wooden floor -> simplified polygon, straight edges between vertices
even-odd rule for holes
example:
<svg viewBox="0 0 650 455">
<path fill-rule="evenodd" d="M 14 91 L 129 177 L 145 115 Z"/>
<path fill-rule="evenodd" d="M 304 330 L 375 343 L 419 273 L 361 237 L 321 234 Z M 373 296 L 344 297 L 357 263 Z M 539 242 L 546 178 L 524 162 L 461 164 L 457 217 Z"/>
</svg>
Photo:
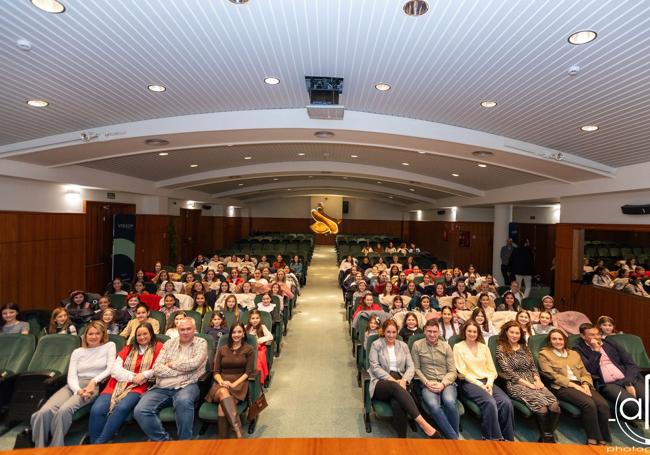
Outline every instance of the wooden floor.
<svg viewBox="0 0 650 455">
<path fill-rule="evenodd" d="M 573 455 L 602 454 L 606 453 L 606 447 L 562 444 L 546 444 L 511 442 L 430 440 L 418 439 L 354 439 L 336 438 L 326 439 L 306 438 L 294 439 L 202 440 L 140 443 L 73 446 L 47 449 L 25 449 L 20 451 L 21 455 L 98 455 L 124 455 L 128 453 L 135 453 L 151 455 L 176 455 L 180 453 L 204 454 L 227 454 L 240 452 L 249 455 L 257 454 L 270 455 L 305 454 L 316 455 L 368 454 L 390 455 L 435 453 L 437 455 L 455 455 L 459 453 L 489 455 Z M 5 451 L 0 454 L 9 454 L 14 452 Z"/>
</svg>

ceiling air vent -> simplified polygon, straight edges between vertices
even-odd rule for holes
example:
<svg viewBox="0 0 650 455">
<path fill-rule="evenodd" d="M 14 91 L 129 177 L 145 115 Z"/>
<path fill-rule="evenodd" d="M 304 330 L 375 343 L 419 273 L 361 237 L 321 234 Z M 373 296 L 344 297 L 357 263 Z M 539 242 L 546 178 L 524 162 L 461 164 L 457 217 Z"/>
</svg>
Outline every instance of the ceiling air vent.
<svg viewBox="0 0 650 455">
<path fill-rule="evenodd" d="M 313 119 L 338 120 L 343 119 L 344 113 L 344 106 L 339 105 L 339 96 L 342 92 L 343 84 L 343 78 L 306 76 L 306 85 L 310 99 L 310 104 L 306 106 L 309 117 Z"/>
</svg>

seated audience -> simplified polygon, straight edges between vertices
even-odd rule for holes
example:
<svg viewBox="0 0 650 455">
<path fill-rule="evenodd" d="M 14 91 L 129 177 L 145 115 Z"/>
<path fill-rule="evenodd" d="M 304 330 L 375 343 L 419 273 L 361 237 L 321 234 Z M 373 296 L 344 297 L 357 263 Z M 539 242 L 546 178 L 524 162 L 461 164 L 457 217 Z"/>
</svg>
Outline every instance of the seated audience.
<svg viewBox="0 0 650 455">
<path fill-rule="evenodd" d="M 502 296 L 503 302 L 498 305 L 496 311 L 519 311 L 520 307 L 520 302 L 516 299 L 514 294 L 510 291 L 506 291 Z"/>
<path fill-rule="evenodd" d="M 527 310 L 522 309 L 518 311 L 515 317 L 515 321 L 518 323 L 523 333 L 524 340 L 527 342 L 530 336 L 534 335 L 533 331 L 530 316 Z"/>
<path fill-rule="evenodd" d="M 205 293 L 201 292 L 197 292 L 194 298 L 194 305 L 192 310 L 199 313 L 202 317 L 209 313 L 213 312 L 213 308 L 208 304 Z"/>
<path fill-rule="evenodd" d="M 457 317 L 453 313 L 451 307 L 443 307 L 441 310 L 441 316 L 439 321 L 440 331 L 440 335 L 443 339 L 447 341 L 453 336 L 460 334 L 460 325 Z"/>
<path fill-rule="evenodd" d="M 599 330 L 601 334 L 601 338 L 604 339 L 611 335 L 615 335 L 622 332 L 616 331 L 614 319 L 608 316 L 604 315 L 599 317 L 596 323 L 596 326 Z"/>
<path fill-rule="evenodd" d="M 204 373 L 207 359 L 207 342 L 202 338 L 195 336 L 195 323 L 193 318 L 186 318 L 178 325 L 179 337 L 168 340 L 162 348 L 154 365 L 155 386 L 148 390 L 142 397 L 136 406 L 133 413 L 135 419 L 147 437 L 153 441 L 163 441 L 171 439 L 163 426 L 158 415 L 161 409 L 173 405 L 176 418 L 176 424 L 178 432 L 178 439 L 183 440 L 191 439 L 195 413 L 194 406 L 199 397 L 199 389 L 197 382 Z"/>
<path fill-rule="evenodd" d="M 51 316 L 49 325 L 46 331 L 47 334 L 66 334 L 77 335 L 77 330 L 76 328 L 69 318 L 67 310 L 59 307 L 54 309 Z"/>
<path fill-rule="evenodd" d="M 553 323 L 552 314 L 548 311 L 541 311 L 539 314 L 539 322 L 532 325 L 533 331 L 535 335 L 547 334 L 554 328 Z"/>
<path fill-rule="evenodd" d="M 260 381 L 263 385 L 266 382 L 269 372 L 266 354 L 267 350 L 267 346 L 271 346 L 274 337 L 268 328 L 261 322 L 261 314 L 259 310 L 255 309 L 249 312 L 248 324 L 246 326 L 246 333 L 257 337 L 257 348 L 258 352 L 256 369 L 260 372 Z"/>
<path fill-rule="evenodd" d="M 408 343 L 409 338 L 413 335 L 423 333 L 418 323 L 418 319 L 414 313 L 410 312 L 405 315 L 403 325 L 399 331 L 399 335 L 405 343 Z"/>
<path fill-rule="evenodd" d="M 180 304 L 178 300 L 174 294 L 170 293 L 165 295 L 163 299 L 163 305 L 161 305 L 159 311 L 165 315 L 166 324 L 168 322 L 172 314 L 180 310 Z"/>
<path fill-rule="evenodd" d="M 480 307 L 476 307 L 472 312 L 470 319 L 474 321 L 480 327 L 483 338 L 486 343 L 488 342 L 489 338 L 499 334 L 495 328 L 488 318 L 486 313 L 484 309 Z"/>
<path fill-rule="evenodd" d="M 99 320 L 106 326 L 109 335 L 118 335 L 121 331 L 120 327 L 117 321 L 118 315 L 117 311 L 112 308 L 106 308 L 101 312 Z"/>
<path fill-rule="evenodd" d="M 67 384 L 52 395 L 42 407 L 31 416 L 32 437 L 36 448 L 47 447 L 64 446 L 64 439 L 72 423 L 72 418 L 75 412 L 84 406 L 90 404 L 96 399 L 98 392 L 98 384 L 109 376 L 116 356 L 116 347 L 114 343 L 108 340 L 108 335 L 103 324 L 98 321 L 91 321 L 88 326 L 82 338 L 82 347 L 76 349 L 71 353 L 67 377 Z"/>
<path fill-rule="evenodd" d="M 109 442 L 121 427 L 139 401 L 142 395 L 149 388 L 149 382 L 154 376 L 153 365 L 163 345 L 157 341 L 153 328 L 150 324 L 145 322 L 137 327 L 134 342 L 125 346 L 119 353 L 113 365 L 110 380 L 93 405 L 90 412 L 89 425 L 89 435 L 91 444 L 101 444 Z"/>
<path fill-rule="evenodd" d="M 160 332 L 160 327 L 158 321 L 150 317 L 149 307 L 143 303 L 138 303 L 135 312 L 135 318 L 129 321 L 124 329 L 119 335 L 127 339 L 126 343 L 130 345 L 135 336 L 136 328 L 145 322 L 150 324 L 156 334 Z"/>
<path fill-rule="evenodd" d="M 592 280 L 593 285 L 603 287 L 612 287 L 613 281 L 608 272 L 606 268 L 602 267 L 597 267 L 594 272 Z"/>
<path fill-rule="evenodd" d="M 374 298 L 372 294 L 366 294 L 362 299 L 358 306 L 356 308 L 353 313 L 352 318 L 353 319 L 362 311 L 383 311 L 380 305 L 374 302 Z"/>
<path fill-rule="evenodd" d="M 609 426 L 610 409 L 607 402 L 594 387 L 592 377 L 586 369 L 580 356 L 577 352 L 567 348 L 567 337 L 561 329 L 552 329 L 549 333 L 546 344 L 539 352 L 538 359 L 541 372 L 550 382 L 550 389 L 559 400 L 567 401 L 581 409 L 582 426 L 587 436 L 587 443 L 593 445 L 599 444 L 604 445 L 611 441 Z"/>
<path fill-rule="evenodd" d="M 513 406 L 511 401 L 504 391 L 499 388 L 494 382 L 498 375 L 489 348 L 484 344 L 480 328 L 474 321 L 468 321 L 461 329 L 461 341 L 453 347 L 455 365 L 460 379 L 460 387 L 467 398 L 475 402 L 481 410 L 481 431 L 484 439 L 493 440 L 514 440 Z"/>
<path fill-rule="evenodd" d="M 412 346 L 411 353 L 413 361 L 415 374 L 422 384 L 422 400 L 427 412 L 431 415 L 443 436 L 447 439 L 459 439 L 459 425 L 460 417 L 456 405 L 457 396 L 456 383 L 457 374 L 452 350 L 446 342 L 439 338 L 439 328 L 435 320 L 428 320 L 424 327 L 425 338 L 415 341 Z"/>
<path fill-rule="evenodd" d="M 371 398 L 389 402 L 393 412 L 392 422 L 399 438 L 405 438 L 407 434 L 407 419 L 414 419 L 427 436 L 434 437 L 439 434 L 420 414 L 416 404 L 407 389 L 407 385 L 414 376 L 414 365 L 407 344 L 402 341 L 397 340 L 397 326 L 395 322 L 389 319 L 382 326 L 383 335 L 372 343 L 368 356 L 370 381 L 369 392 Z"/>
<path fill-rule="evenodd" d="M 547 295 L 543 297 L 541 302 L 542 304 L 541 308 L 538 310 L 542 311 L 546 311 L 550 313 L 551 315 L 555 315 L 558 311 L 555 307 L 555 305 L 553 297 L 549 295 Z"/>
<path fill-rule="evenodd" d="M 222 336 L 228 333 L 228 329 L 223 312 L 219 311 L 213 311 L 208 327 L 204 329 L 204 333 L 212 337 L 215 343 L 215 346 L 218 346 L 219 341 Z"/>
<path fill-rule="evenodd" d="M 540 442 L 555 442 L 554 433 L 558 425 L 561 412 L 557 399 L 543 384 L 530 351 L 526 345 L 526 341 L 521 326 L 515 321 L 509 321 L 503 325 L 497 343 L 496 359 L 501 369 L 502 375 L 506 382 L 506 388 L 508 395 L 524 403 L 535 415 L 540 432 Z"/>
<path fill-rule="evenodd" d="M 179 336 L 178 327 L 181 321 L 187 317 L 187 314 L 182 310 L 175 313 L 174 317 L 170 319 L 166 327 L 165 335 L 171 338 L 175 338 Z"/>
</svg>

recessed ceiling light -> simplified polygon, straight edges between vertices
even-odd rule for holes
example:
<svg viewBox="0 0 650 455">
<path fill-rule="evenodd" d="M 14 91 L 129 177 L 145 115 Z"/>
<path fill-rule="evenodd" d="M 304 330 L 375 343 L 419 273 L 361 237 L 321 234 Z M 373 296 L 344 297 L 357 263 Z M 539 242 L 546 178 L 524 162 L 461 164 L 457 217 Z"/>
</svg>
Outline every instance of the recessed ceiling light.
<svg viewBox="0 0 650 455">
<path fill-rule="evenodd" d="M 415 192 L 415 189 L 413 188 L 409 188 L 409 191 L 414 192 Z"/>
<path fill-rule="evenodd" d="M 390 90 L 392 86 L 386 83 L 379 83 L 375 85 L 375 87 L 378 91 L 385 92 Z"/>
<path fill-rule="evenodd" d="M 482 168 L 486 168 L 488 166 L 485 164 L 477 164 L 478 167 Z"/>
<path fill-rule="evenodd" d="M 393 199 L 393 196 L 388 196 L 389 199 Z"/>
<path fill-rule="evenodd" d="M 56 0 L 31 0 L 31 3 L 36 7 L 46 12 L 50 13 L 57 14 L 61 13 L 65 11 L 65 6 L 60 2 Z"/>
<path fill-rule="evenodd" d="M 292 191 L 292 189 L 291 188 L 287 188 L 287 191 Z"/>
<path fill-rule="evenodd" d="M 248 3 L 249 0 L 229 0 L 231 3 L 236 4 L 243 4 Z"/>
<path fill-rule="evenodd" d="M 459 174 L 455 173 L 450 174 L 454 177 L 459 177 Z"/>
<path fill-rule="evenodd" d="M 403 6 L 403 10 L 407 15 L 412 16 L 419 16 L 423 15 L 427 13 L 429 9 L 427 2 L 423 0 L 408 0 Z"/>
<path fill-rule="evenodd" d="M 349 178 L 346 176 L 344 176 L 343 179 L 346 180 Z"/>
<path fill-rule="evenodd" d="M 380 181 L 375 182 L 378 184 L 382 184 L 382 182 Z"/>
<path fill-rule="evenodd" d="M 486 151 L 480 150 L 481 151 L 476 151 L 472 152 L 472 154 L 473 156 L 485 158 L 494 156 L 494 153 L 490 151 Z"/>
<path fill-rule="evenodd" d="M 145 144 L 147 145 L 154 146 L 159 146 L 168 145 L 169 141 L 162 139 L 156 138 L 152 138 L 154 139 L 149 139 L 145 140 Z"/>
<path fill-rule="evenodd" d="M 30 106 L 34 107 L 38 107 L 40 108 L 49 106 L 49 102 L 45 100 L 28 100 L 27 103 Z"/>
<path fill-rule="evenodd" d="M 588 43 L 596 39 L 597 33 L 593 31 L 589 30 L 585 30 L 583 31 L 579 31 L 572 34 L 568 37 L 568 43 L 575 45 L 580 45 Z"/>
<path fill-rule="evenodd" d="M 305 156 L 305 153 L 298 153 L 298 156 Z"/>
<path fill-rule="evenodd" d="M 152 91 L 153 92 L 162 92 L 166 91 L 166 87 L 162 85 L 152 84 L 151 84 L 147 86 L 148 90 Z"/>
<path fill-rule="evenodd" d="M 198 164 L 190 164 L 191 169 L 192 168 L 194 168 L 198 167 Z"/>
<path fill-rule="evenodd" d="M 401 164 L 404 166 L 408 166 L 411 165 L 407 162 L 402 162 Z"/>
<path fill-rule="evenodd" d="M 497 106 L 497 102 L 492 100 L 485 100 L 481 102 L 480 105 L 485 108 L 492 108 Z"/>
<path fill-rule="evenodd" d="M 313 176 L 311 175 L 309 175 L 308 178 L 313 178 Z"/>
<path fill-rule="evenodd" d="M 330 138 L 335 136 L 335 133 L 330 131 L 316 131 L 314 134 L 314 136 L 321 138 Z"/>
<path fill-rule="evenodd" d="M 243 183 L 239 183 L 238 186 L 241 187 L 245 185 Z"/>
<path fill-rule="evenodd" d="M 353 154 L 349 156 L 352 158 L 358 158 L 358 155 L 355 155 Z"/>
<path fill-rule="evenodd" d="M 585 132 L 593 132 L 598 130 L 600 128 L 596 125 L 585 125 L 580 128 L 580 129 Z"/>
<path fill-rule="evenodd" d="M 273 77 L 266 77 L 264 80 L 265 83 L 269 85 L 276 85 L 280 83 L 280 82 L 279 78 Z"/>
<path fill-rule="evenodd" d="M 161 152 L 157 154 L 160 156 L 167 156 L 170 154 L 167 152 Z"/>
<path fill-rule="evenodd" d="M 417 153 L 421 155 L 424 155 L 428 152 L 422 151 L 418 151 Z"/>
<path fill-rule="evenodd" d="M 247 156 L 243 158 L 246 160 L 250 160 L 253 158 L 251 156 Z"/>
<path fill-rule="evenodd" d="M 280 179 L 278 178 L 273 178 L 273 181 L 277 181 Z"/>
</svg>

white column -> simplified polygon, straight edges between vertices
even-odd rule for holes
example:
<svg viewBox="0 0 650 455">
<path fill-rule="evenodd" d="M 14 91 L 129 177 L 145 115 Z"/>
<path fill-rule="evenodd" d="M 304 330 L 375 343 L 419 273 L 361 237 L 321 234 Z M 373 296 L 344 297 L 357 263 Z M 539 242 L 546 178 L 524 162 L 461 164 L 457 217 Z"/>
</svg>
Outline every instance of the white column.
<svg viewBox="0 0 650 455">
<path fill-rule="evenodd" d="M 493 255 L 492 274 L 500 284 L 503 280 L 501 272 L 501 266 L 500 253 L 501 247 L 505 245 L 508 238 L 508 226 L 512 219 L 512 214 L 513 206 L 510 204 L 498 204 L 494 206 L 494 221 L 493 244 Z"/>
</svg>

